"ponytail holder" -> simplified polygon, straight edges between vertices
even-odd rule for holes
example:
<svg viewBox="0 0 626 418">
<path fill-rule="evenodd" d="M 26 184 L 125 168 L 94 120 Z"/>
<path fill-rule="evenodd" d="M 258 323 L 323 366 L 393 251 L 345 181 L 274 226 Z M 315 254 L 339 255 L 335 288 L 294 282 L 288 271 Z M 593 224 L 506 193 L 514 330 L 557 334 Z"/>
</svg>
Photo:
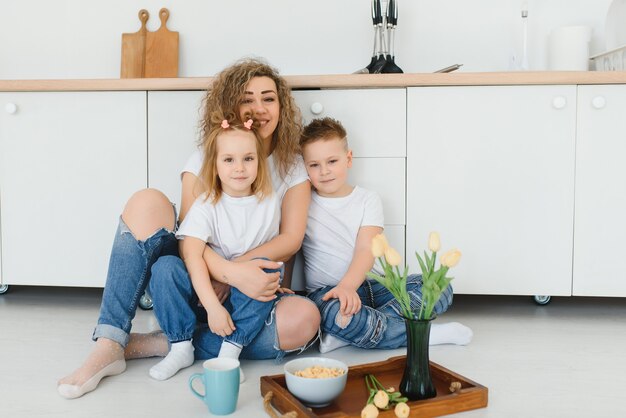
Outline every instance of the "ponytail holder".
<svg viewBox="0 0 626 418">
<path fill-rule="evenodd" d="M 230 127 L 230 126 L 227 120 L 225 119 L 224 119 L 221 124 L 221 127 L 224 129 L 226 129 Z"/>
<path fill-rule="evenodd" d="M 253 120 L 251 119 L 248 120 L 248 121 L 243 124 L 248 130 L 250 130 L 253 124 Z"/>
</svg>

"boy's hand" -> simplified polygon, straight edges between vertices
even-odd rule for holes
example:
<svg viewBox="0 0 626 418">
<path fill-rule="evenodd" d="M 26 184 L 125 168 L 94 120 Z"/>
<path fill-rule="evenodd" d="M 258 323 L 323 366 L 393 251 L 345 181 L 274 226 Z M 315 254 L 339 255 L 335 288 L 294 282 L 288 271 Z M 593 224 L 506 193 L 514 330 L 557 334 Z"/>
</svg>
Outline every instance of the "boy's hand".
<svg viewBox="0 0 626 418">
<path fill-rule="evenodd" d="M 340 313 L 345 316 L 352 315 L 358 312 L 361 308 L 361 301 L 359 296 L 355 290 L 344 288 L 339 285 L 329 291 L 323 296 L 322 300 L 326 301 L 332 298 L 337 298 L 340 302 Z"/>
<path fill-rule="evenodd" d="M 280 287 L 277 289 L 277 293 L 286 294 L 295 294 L 295 292 L 288 288 Z"/>
<path fill-rule="evenodd" d="M 231 317 L 226 309 L 221 305 L 217 305 L 206 309 L 208 318 L 208 324 L 210 329 L 213 333 L 223 337 L 230 335 L 236 329 L 233 322 Z"/>
</svg>

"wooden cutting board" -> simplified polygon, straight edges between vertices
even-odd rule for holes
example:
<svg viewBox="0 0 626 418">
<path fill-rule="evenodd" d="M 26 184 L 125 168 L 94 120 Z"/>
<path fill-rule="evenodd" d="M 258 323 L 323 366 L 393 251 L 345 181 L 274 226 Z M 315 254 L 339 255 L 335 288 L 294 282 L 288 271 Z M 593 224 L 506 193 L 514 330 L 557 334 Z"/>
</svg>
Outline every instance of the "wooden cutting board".
<svg viewBox="0 0 626 418">
<path fill-rule="evenodd" d="M 149 14 L 147 10 L 141 9 L 138 15 L 141 22 L 141 26 L 138 32 L 134 33 L 122 33 L 122 40 L 121 74 L 121 78 L 144 78 L 144 73 L 146 38 L 147 31 L 146 24 L 149 18 Z"/>
<path fill-rule="evenodd" d="M 179 33 L 167 30 L 166 24 L 169 17 L 169 11 L 166 7 L 159 11 L 161 26 L 156 32 L 151 32 L 146 29 L 146 23 L 149 17 L 149 13 L 143 9 L 139 12 L 139 18 L 141 22 L 141 29 L 135 33 L 126 33 L 122 34 L 121 78 L 137 78 L 178 77 L 178 55 Z"/>
<path fill-rule="evenodd" d="M 177 77 L 178 73 L 178 63 L 179 33 L 168 30 L 166 26 L 169 16 L 169 12 L 167 8 L 162 8 L 159 12 L 159 16 L 161 23 L 160 28 L 155 32 L 147 32 L 146 41 L 145 68 L 144 77 L 148 78 L 163 77 Z"/>
</svg>

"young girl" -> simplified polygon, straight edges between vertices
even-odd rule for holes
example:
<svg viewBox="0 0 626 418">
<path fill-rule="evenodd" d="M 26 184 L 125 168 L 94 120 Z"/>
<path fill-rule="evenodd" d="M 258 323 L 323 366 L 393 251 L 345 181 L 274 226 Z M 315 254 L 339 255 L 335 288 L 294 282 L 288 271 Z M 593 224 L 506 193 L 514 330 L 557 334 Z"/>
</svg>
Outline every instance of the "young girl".
<svg viewBox="0 0 626 418">
<path fill-rule="evenodd" d="M 248 345 L 263 327 L 265 319 L 273 307 L 273 301 L 263 302 L 252 299 L 236 289 L 232 289 L 224 307 L 212 287 L 208 267 L 203 257 L 206 245 L 225 259 L 231 260 L 269 241 L 279 234 L 280 203 L 272 188 L 264 153 L 262 141 L 252 126 L 253 120 L 249 119 L 243 124 L 234 120 L 234 114 L 224 118 L 219 111 L 210 116 L 215 127 L 204 140 L 204 159 L 196 187 L 200 195 L 189 210 L 176 235 L 180 244 L 180 252 L 190 277 L 196 296 L 183 290 L 176 280 L 170 284 L 178 289 L 173 298 L 180 294 L 187 294 L 181 302 L 190 306 L 198 299 L 206 311 L 210 331 L 224 339 L 217 357 L 229 357 L 237 359 L 243 347 Z M 159 309 L 156 314 L 161 326 L 171 345 L 170 353 L 150 370 L 150 375 L 157 380 L 167 379 L 183 368 L 191 365 L 194 360 L 194 349 L 191 342 L 197 318 L 189 308 L 180 309 L 180 304 L 173 301 L 167 305 L 171 309 Z"/>
</svg>

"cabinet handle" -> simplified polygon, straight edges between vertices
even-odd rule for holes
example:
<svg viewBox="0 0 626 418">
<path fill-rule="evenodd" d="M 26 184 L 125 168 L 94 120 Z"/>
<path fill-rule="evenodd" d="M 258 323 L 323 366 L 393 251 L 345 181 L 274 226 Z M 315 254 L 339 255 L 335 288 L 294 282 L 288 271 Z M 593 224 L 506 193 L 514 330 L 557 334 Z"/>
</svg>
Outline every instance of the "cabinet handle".
<svg viewBox="0 0 626 418">
<path fill-rule="evenodd" d="M 593 108 L 597 109 L 601 109 L 605 107 L 606 105 L 606 99 L 602 96 L 597 96 L 592 99 L 592 104 Z"/>
<path fill-rule="evenodd" d="M 13 103 L 7 103 L 5 106 L 5 111 L 9 114 L 15 114 L 17 111 L 17 105 Z"/>
<path fill-rule="evenodd" d="M 559 110 L 565 108 L 567 104 L 567 101 L 565 97 L 561 96 L 558 96 L 553 98 L 553 103 L 552 103 L 554 108 Z"/>
<path fill-rule="evenodd" d="M 310 109 L 313 114 L 318 115 L 322 113 L 324 109 L 323 105 L 321 103 L 317 102 L 311 104 Z"/>
</svg>

